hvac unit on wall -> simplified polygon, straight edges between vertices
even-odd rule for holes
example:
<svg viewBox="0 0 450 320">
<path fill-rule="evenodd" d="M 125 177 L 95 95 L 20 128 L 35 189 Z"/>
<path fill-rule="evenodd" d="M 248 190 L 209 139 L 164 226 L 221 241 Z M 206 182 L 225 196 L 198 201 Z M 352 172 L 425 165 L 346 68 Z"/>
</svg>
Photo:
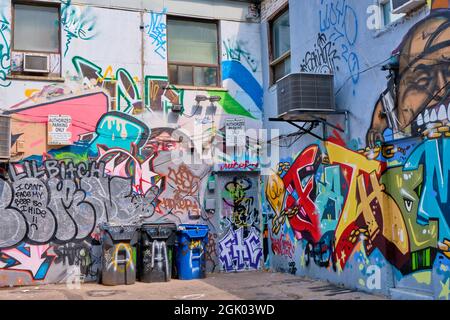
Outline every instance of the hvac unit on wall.
<svg viewBox="0 0 450 320">
<path fill-rule="evenodd" d="M 335 107 L 334 96 L 333 75 L 329 74 L 295 73 L 293 73 L 284 77 L 277 82 L 278 112 L 279 115 L 295 111 L 334 111 Z"/>
<path fill-rule="evenodd" d="M 11 139 L 11 117 L 7 115 L 4 115 L 0 114 L 0 160 L 10 159 Z"/>
<path fill-rule="evenodd" d="M 48 73 L 50 72 L 49 67 L 49 56 L 45 54 L 28 53 L 24 53 L 23 66 L 23 71 L 25 72 L 36 73 Z"/>
<path fill-rule="evenodd" d="M 394 14 L 408 13 L 414 9 L 426 3 L 426 0 L 391 0 L 392 12 Z"/>
</svg>

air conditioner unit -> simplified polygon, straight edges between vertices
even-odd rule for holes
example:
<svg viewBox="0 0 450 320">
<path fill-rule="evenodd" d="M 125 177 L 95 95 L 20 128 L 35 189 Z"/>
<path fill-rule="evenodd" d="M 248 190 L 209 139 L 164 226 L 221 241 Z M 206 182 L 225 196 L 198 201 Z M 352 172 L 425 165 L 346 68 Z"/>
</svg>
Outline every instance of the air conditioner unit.
<svg viewBox="0 0 450 320">
<path fill-rule="evenodd" d="M 23 70 L 24 72 L 39 73 L 49 73 L 49 56 L 44 54 L 26 53 L 24 55 Z"/>
<path fill-rule="evenodd" d="M 278 114 L 280 115 L 294 111 L 335 111 L 334 86 L 334 78 L 332 74 L 293 73 L 280 79 L 277 83 Z"/>
<path fill-rule="evenodd" d="M 11 117 L 6 115 L 1 115 L 0 113 L 0 159 L 10 159 L 11 137 Z"/>
<path fill-rule="evenodd" d="M 395 14 L 407 13 L 416 8 L 424 4 L 425 4 L 426 0 L 391 0 L 392 13 Z"/>
</svg>

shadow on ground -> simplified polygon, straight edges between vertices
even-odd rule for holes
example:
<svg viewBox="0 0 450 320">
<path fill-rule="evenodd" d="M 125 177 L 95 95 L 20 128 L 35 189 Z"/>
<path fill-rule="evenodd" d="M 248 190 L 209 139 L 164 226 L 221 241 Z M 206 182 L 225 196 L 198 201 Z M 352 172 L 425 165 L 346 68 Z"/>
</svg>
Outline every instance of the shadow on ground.
<svg viewBox="0 0 450 320">
<path fill-rule="evenodd" d="M 17 300 L 21 299 L 28 300 L 226 300 L 288 300 L 379 300 L 387 298 L 344 288 L 325 282 L 295 276 L 288 274 L 265 272 L 242 272 L 238 273 L 220 273 L 208 274 L 207 278 L 187 281 L 173 279 L 169 282 L 161 283 L 147 283 L 137 282 L 131 285 L 108 286 L 94 283 L 84 283 L 75 288 L 62 284 L 55 284 L 8 288 L 0 288 L 0 300 Z"/>
</svg>

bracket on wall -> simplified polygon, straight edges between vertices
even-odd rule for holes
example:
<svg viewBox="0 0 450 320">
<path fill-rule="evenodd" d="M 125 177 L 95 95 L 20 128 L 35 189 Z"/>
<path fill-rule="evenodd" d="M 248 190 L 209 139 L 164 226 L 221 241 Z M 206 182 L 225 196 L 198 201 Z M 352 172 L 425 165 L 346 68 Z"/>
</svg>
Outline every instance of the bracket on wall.
<svg viewBox="0 0 450 320">
<path fill-rule="evenodd" d="M 278 122 L 286 122 L 302 131 L 303 133 L 308 134 L 322 141 L 324 141 L 328 138 L 327 127 L 330 127 L 343 133 L 349 133 L 348 126 L 349 113 L 347 110 L 331 111 L 309 110 L 293 110 L 288 113 L 283 114 L 276 118 L 269 118 L 269 121 Z M 339 115 L 344 115 L 345 121 L 344 129 L 333 124 L 328 120 L 328 116 L 337 116 Z M 322 136 L 320 136 L 312 132 L 312 131 L 318 124 L 322 124 Z M 296 123 L 312 123 L 317 125 L 315 126 L 313 125 L 310 129 L 306 129 Z"/>
</svg>

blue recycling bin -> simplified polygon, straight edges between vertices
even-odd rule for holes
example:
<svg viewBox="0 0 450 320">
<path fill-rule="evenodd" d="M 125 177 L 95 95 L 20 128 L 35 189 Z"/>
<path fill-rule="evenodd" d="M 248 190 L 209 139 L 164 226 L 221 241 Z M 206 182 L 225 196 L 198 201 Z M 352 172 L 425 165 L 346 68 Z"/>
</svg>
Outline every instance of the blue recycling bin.
<svg viewBox="0 0 450 320">
<path fill-rule="evenodd" d="M 177 243 L 175 247 L 176 259 L 176 268 L 178 279 L 185 280 L 198 279 L 206 277 L 206 247 L 208 240 L 208 233 L 209 229 L 207 225 L 180 224 L 178 228 L 177 237 Z"/>
</svg>

